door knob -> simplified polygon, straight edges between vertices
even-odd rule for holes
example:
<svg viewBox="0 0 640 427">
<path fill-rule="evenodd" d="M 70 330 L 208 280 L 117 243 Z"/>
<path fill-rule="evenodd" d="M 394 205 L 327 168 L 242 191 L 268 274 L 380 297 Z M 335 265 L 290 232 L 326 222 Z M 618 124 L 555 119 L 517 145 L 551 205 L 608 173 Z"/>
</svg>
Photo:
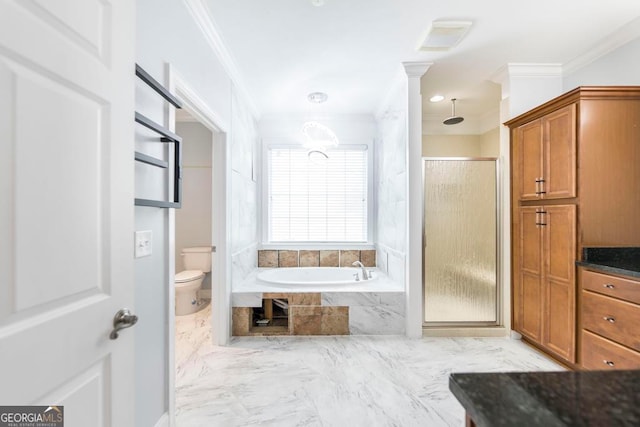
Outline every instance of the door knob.
<svg viewBox="0 0 640 427">
<path fill-rule="evenodd" d="M 128 328 L 136 324 L 138 320 L 138 316 L 131 314 L 130 310 L 125 308 L 118 311 L 115 315 L 113 321 L 113 326 L 114 328 L 110 334 L 110 339 L 113 340 L 117 339 L 119 335 L 119 331 L 123 329 Z"/>
</svg>

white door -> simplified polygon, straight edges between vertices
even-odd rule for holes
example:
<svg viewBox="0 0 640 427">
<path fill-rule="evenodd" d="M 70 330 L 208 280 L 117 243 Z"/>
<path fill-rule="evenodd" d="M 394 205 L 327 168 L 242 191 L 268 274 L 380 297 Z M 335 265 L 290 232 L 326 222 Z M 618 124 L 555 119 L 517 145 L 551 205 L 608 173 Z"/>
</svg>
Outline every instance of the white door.
<svg viewBox="0 0 640 427">
<path fill-rule="evenodd" d="M 121 307 L 133 308 L 133 170 L 135 2 L 128 0 L 0 0 L 0 405 L 64 405 L 65 426 L 133 426 L 133 329 L 124 329 L 117 340 L 109 340 L 114 315 Z"/>
</svg>

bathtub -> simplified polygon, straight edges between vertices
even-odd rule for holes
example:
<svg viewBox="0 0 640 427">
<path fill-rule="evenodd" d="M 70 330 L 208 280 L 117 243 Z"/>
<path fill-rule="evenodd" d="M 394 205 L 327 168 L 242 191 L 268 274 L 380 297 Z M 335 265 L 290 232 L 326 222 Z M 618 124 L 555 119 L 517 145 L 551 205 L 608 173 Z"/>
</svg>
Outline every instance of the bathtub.
<svg viewBox="0 0 640 427">
<path fill-rule="evenodd" d="M 232 284 L 232 306 L 244 310 L 248 308 L 262 307 L 264 295 L 269 293 L 288 294 L 305 293 L 303 294 L 320 293 L 321 306 L 349 306 L 349 329 L 351 334 L 369 334 L 373 335 L 404 334 L 405 316 L 405 302 L 404 281 L 394 280 L 377 268 L 366 268 L 373 273 L 373 280 L 362 280 L 361 268 L 305 267 L 298 268 L 258 268 L 249 273 L 245 280 Z M 359 273 L 360 280 L 355 282 L 354 273 Z M 281 295 L 273 298 L 287 298 L 287 296 Z"/>
<path fill-rule="evenodd" d="M 356 284 L 361 282 L 369 284 L 379 278 L 379 273 L 370 268 L 366 270 L 372 274 L 371 279 L 363 280 L 361 268 L 314 267 L 299 267 L 297 268 L 278 268 L 260 272 L 257 276 L 258 282 L 270 285 L 305 288 L 308 287 L 329 287 Z"/>
<path fill-rule="evenodd" d="M 343 268 L 325 267 L 297 267 L 295 268 L 259 268 L 250 273 L 245 280 L 235 283 L 232 287 L 232 293 L 284 292 L 293 293 L 318 292 L 404 292 L 404 283 L 391 279 L 382 271 L 376 268 L 367 268 L 367 272 L 372 271 L 372 280 L 362 280 L 361 269 L 348 267 Z M 360 280 L 356 281 L 354 276 L 357 272 Z"/>
</svg>

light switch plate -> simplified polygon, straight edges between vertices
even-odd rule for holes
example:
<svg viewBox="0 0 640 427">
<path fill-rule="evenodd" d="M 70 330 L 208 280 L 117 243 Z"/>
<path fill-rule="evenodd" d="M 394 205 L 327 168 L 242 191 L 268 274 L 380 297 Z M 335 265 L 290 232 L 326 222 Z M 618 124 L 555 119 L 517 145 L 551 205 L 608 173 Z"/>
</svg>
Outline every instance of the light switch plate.
<svg viewBox="0 0 640 427">
<path fill-rule="evenodd" d="M 151 229 L 146 231 L 135 231 L 135 258 L 138 258 L 152 255 L 152 233 Z"/>
</svg>

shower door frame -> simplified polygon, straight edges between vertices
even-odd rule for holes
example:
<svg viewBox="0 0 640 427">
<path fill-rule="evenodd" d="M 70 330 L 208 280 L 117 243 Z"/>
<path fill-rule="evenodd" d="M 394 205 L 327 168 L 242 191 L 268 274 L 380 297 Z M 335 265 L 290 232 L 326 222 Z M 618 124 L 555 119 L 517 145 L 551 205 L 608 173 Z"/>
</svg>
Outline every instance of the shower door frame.
<svg viewBox="0 0 640 427">
<path fill-rule="evenodd" d="M 500 159 L 496 157 L 422 157 L 422 271 L 422 320 L 423 328 L 435 328 L 448 327 L 452 328 L 481 327 L 495 327 L 503 324 L 503 316 L 502 303 L 504 295 L 502 287 L 502 272 L 501 249 L 500 243 L 502 239 L 501 218 L 501 212 L 500 208 L 502 204 L 501 179 L 501 175 Z M 495 214 L 496 228 L 495 243 L 496 293 L 495 297 L 496 311 L 496 320 L 487 322 L 477 321 L 450 321 L 436 322 L 432 321 L 428 322 L 425 319 L 426 275 L 426 269 L 425 254 L 426 250 L 425 209 L 424 199 L 426 187 L 426 167 L 427 161 L 491 161 L 495 162 Z"/>
</svg>

